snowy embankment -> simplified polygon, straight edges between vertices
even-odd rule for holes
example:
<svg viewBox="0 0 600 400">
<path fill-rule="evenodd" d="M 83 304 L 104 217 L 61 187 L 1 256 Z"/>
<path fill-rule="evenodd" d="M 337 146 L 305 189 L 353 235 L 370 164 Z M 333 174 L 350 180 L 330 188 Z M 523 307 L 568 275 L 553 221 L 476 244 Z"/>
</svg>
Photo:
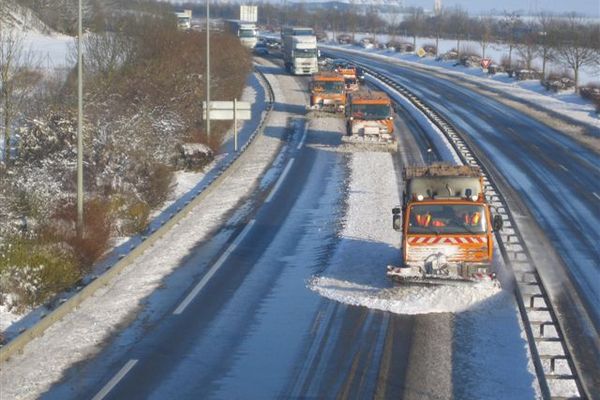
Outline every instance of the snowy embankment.
<svg viewBox="0 0 600 400">
<path fill-rule="evenodd" d="M 556 113 L 593 126 L 600 127 L 600 120 L 593 104 L 577 95 L 572 90 L 559 93 L 545 91 L 538 81 L 517 81 L 502 73 L 490 76 L 485 73 L 479 68 L 469 68 L 461 66 L 453 67 L 454 61 L 436 61 L 431 57 L 420 58 L 414 54 L 393 52 L 389 50 L 371 49 L 365 49 L 358 46 L 338 45 L 319 45 L 323 48 L 338 49 L 359 54 L 367 54 L 387 62 L 396 62 L 421 68 L 441 76 L 452 77 L 476 84 L 484 85 L 490 89 L 510 96 L 519 98 Z M 600 81 L 600 75 L 589 74 L 594 82 Z"/>
<path fill-rule="evenodd" d="M 142 255 L 109 285 L 102 289 L 86 300 L 74 311 L 48 329 L 43 336 L 32 341 L 26 346 L 22 355 L 16 356 L 4 365 L 0 379 L 0 397 L 25 399 L 36 398 L 60 378 L 63 372 L 71 365 L 94 355 L 115 330 L 127 321 L 140 307 L 143 300 L 162 285 L 164 278 L 177 268 L 199 243 L 208 239 L 210 234 L 227 222 L 227 216 L 239 207 L 239 200 L 251 194 L 280 149 L 289 116 L 286 112 L 273 111 L 268 118 L 269 135 L 259 134 L 254 145 L 248 148 L 243 165 L 237 165 L 235 171 L 218 187 L 213 191 L 168 233 Z M 285 94 L 298 89 L 289 76 L 277 79 L 271 74 L 270 79 L 277 100 L 285 104 L 291 101 Z"/>
<path fill-rule="evenodd" d="M 221 168 L 233 158 L 234 154 L 228 152 L 222 147 L 216 155 L 214 160 L 201 171 L 187 171 L 183 170 L 175 172 L 175 177 L 172 188 L 172 192 L 167 201 L 159 208 L 153 211 L 150 216 L 150 228 L 157 228 L 161 226 L 161 222 L 166 218 L 164 214 L 168 214 L 170 209 L 174 210 L 178 207 L 183 207 L 186 201 L 190 200 L 193 193 L 198 190 Z M 47 311 L 44 305 L 24 313 L 18 313 L 7 304 L 0 304 L 0 332 L 5 332 L 6 336 L 10 339 L 23 329 L 27 329 L 38 321 Z M 83 280 L 88 282 L 91 276 L 102 273 L 107 266 L 115 263 L 121 254 L 127 253 L 133 244 L 139 244 L 141 240 L 139 236 L 134 237 L 116 237 L 112 239 L 112 248 L 108 250 L 104 258 L 94 268 L 90 275 Z M 260 81 L 251 78 L 249 85 L 242 92 L 241 100 L 253 103 L 256 99 L 258 90 L 262 90 Z M 240 121 L 238 125 L 238 132 L 240 132 L 240 146 L 244 145 L 245 141 L 249 136 L 246 121 Z M 232 134 L 232 128 L 226 137 L 225 142 Z"/>
</svg>

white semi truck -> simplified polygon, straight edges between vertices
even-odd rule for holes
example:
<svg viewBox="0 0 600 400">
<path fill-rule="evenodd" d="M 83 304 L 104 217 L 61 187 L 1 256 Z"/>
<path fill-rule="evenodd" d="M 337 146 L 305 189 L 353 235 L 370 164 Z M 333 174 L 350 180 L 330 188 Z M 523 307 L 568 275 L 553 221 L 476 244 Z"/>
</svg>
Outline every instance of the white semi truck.
<svg viewBox="0 0 600 400">
<path fill-rule="evenodd" d="M 282 48 L 284 63 L 289 72 L 296 75 L 309 75 L 318 72 L 318 54 L 316 37 L 312 28 L 298 27 L 288 27 L 283 28 L 281 33 L 282 39 Z"/>
<path fill-rule="evenodd" d="M 226 30 L 239 38 L 241 43 L 245 46 L 252 49 L 256 46 L 257 40 L 257 30 L 255 22 L 251 22 L 236 20 L 225 20 L 225 26 Z"/>
<path fill-rule="evenodd" d="M 177 25 L 178 29 L 183 30 L 187 30 L 191 29 L 192 11 L 193 10 L 187 9 L 186 10 L 175 12 L 175 15 L 177 19 Z"/>
</svg>

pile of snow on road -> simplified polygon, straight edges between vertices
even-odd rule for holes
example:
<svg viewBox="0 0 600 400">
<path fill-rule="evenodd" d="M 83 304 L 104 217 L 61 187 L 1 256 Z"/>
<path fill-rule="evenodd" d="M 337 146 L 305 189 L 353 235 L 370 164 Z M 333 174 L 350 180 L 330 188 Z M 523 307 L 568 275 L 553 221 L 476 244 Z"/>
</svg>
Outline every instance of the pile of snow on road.
<svg viewBox="0 0 600 400">
<path fill-rule="evenodd" d="M 501 289 L 491 281 L 484 281 L 470 285 L 450 286 L 412 286 L 390 287 L 385 288 L 359 284 L 323 276 L 313 278 L 309 283 L 309 288 L 322 296 L 332 300 L 355 306 L 359 306 L 386 311 L 398 314 L 416 314 L 443 313 L 447 312 L 454 313 L 463 312 L 483 302 L 492 300 L 496 296 L 500 294 Z"/>
<path fill-rule="evenodd" d="M 420 314 L 450 312 L 457 313 L 484 303 L 494 302 L 501 291 L 492 281 L 470 285 L 429 287 L 423 286 L 411 286 L 393 287 L 385 272 L 385 266 L 397 263 L 400 256 L 401 235 L 394 231 L 391 222 L 391 209 L 400 203 L 401 183 L 396 173 L 391 153 L 358 151 L 350 154 L 349 164 L 350 172 L 347 194 L 347 206 L 340 234 L 340 243 L 330 264 L 323 273 L 308 282 L 308 288 L 326 298 L 347 304 L 388 311 L 399 314 Z M 311 121 L 312 129 L 324 131 L 343 132 L 343 121 L 323 118 Z"/>
</svg>

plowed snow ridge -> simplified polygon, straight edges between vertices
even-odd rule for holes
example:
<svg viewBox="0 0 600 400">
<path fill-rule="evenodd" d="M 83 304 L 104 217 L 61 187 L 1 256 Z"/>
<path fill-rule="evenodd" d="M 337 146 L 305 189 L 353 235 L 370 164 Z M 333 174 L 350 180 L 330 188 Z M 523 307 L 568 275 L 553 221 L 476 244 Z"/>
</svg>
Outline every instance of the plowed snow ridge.
<svg viewBox="0 0 600 400">
<path fill-rule="evenodd" d="M 399 251 L 401 235 L 393 230 L 391 225 L 391 209 L 400 203 L 398 185 L 391 154 L 382 152 L 360 152 L 352 153 L 350 162 L 351 176 L 348 193 L 348 209 L 341 234 L 340 261 L 328 268 L 322 276 L 316 277 L 309 281 L 307 286 L 322 296 L 339 302 L 402 314 L 420 314 L 464 311 L 500 293 L 501 289 L 490 282 L 483 282 L 470 286 L 462 285 L 458 287 L 426 287 L 422 286 L 406 287 L 393 287 L 385 274 L 387 264 L 398 264 L 400 255 Z M 318 124 L 324 121 L 313 121 Z"/>
</svg>

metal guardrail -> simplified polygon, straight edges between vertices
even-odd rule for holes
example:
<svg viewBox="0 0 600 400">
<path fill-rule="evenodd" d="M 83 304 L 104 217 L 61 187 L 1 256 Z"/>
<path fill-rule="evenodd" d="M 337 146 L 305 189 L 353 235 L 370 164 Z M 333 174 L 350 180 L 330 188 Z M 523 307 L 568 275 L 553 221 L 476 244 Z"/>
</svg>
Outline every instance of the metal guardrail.
<svg viewBox="0 0 600 400">
<path fill-rule="evenodd" d="M 12 355 L 21 353 L 27 344 L 44 333 L 50 327 L 76 308 L 85 300 L 90 297 L 99 289 L 108 284 L 147 249 L 153 245 L 173 227 L 183 219 L 194 207 L 214 190 L 235 170 L 234 166 L 241 163 L 245 154 L 245 150 L 251 145 L 258 134 L 263 131 L 268 116 L 273 107 L 274 99 L 274 92 L 265 75 L 259 69 L 255 69 L 266 87 L 268 94 L 268 102 L 257 129 L 249 136 L 248 140 L 236 155 L 231 158 L 230 162 L 224 165 L 209 182 L 193 194 L 193 199 L 185 202 L 184 206 L 178 208 L 176 212 L 165 215 L 162 220 L 157 221 L 161 228 L 152 228 L 149 235 L 142 235 L 140 242 L 132 245 L 127 252 L 119 255 L 119 261 L 112 266 L 108 266 L 103 274 L 90 281 L 86 286 L 77 289 L 76 293 L 67 299 L 59 298 L 57 302 L 59 306 L 47 314 L 42 316 L 41 320 L 31 327 L 25 330 L 6 344 L 0 350 L 0 365 L 8 361 Z"/>
<path fill-rule="evenodd" d="M 512 273 L 515 285 L 515 295 L 527 337 L 533 362 L 542 394 L 545 399 L 586 399 L 587 397 L 566 342 L 561 325 L 538 273 L 533 259 L 509 209 L 507 201 L 491 178 L 485 164 L 479 160 L 456 128 L 439 113 L 425 103 L 403 85 L 363 64 L 351 61 L 359 65 L 371 76 L 386 85 L 380 85 L 383 90 L 387 91 L 391 88 L 406 98 L 440 129 L 449 141 L 464 164 L 477 166 L 483 171 L 484 189 L 487 200 L 505 222 L 503 232 L 496 232 L 496 238 L 503 258 Z"/>
</svg>

